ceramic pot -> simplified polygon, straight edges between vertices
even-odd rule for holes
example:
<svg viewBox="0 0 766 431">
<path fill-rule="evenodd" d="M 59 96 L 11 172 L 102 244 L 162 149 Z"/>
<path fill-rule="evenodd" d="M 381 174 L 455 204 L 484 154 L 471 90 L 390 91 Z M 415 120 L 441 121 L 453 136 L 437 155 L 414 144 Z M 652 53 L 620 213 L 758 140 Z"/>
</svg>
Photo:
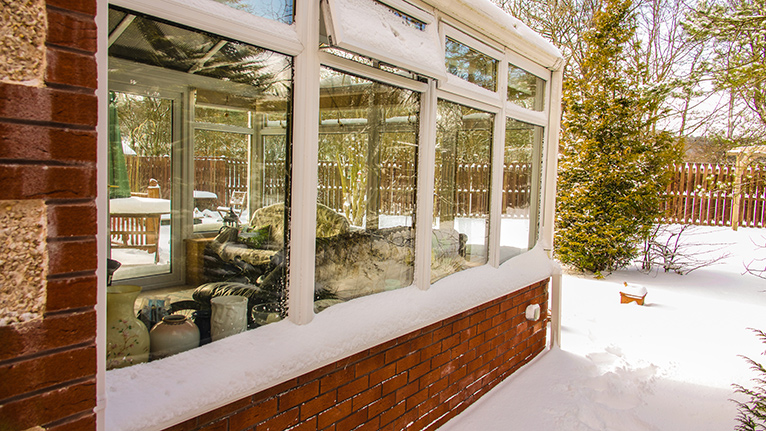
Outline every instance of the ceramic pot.
<svg viewBox="0 0 766 431">
<path fill-rule="evenodd" d="M 160 359 L 200 346 L 200 332 L 197 326 L 185 316 L 179 314 L 165 315 L 161 321 L 154 326 L 150 332 L 151 348 L 151 356 L 152 360 Z"/>
<path fill-rule="evenodd" d="M 211 319 L 211 335 L 212 341 L 216 341 L 226 337 L 232 335 L 245 331 L 247 326 L 247 298 L 240 296 L 222 296 L 211 299 L 212 314 Z"/>
<path fill-rule="evenodd" d="M 107 330 L 106 334 L 107 342 L 107 351 L 106 355 L 107 369 L 119 368 L 145 362 L 149 360 L 150 342 L 149 332 L 146 327 L 136 316 L 134 309 L 134 303 L 141 290 L 141 286 L 127 285 L 107 286 Z"/>
</svg>

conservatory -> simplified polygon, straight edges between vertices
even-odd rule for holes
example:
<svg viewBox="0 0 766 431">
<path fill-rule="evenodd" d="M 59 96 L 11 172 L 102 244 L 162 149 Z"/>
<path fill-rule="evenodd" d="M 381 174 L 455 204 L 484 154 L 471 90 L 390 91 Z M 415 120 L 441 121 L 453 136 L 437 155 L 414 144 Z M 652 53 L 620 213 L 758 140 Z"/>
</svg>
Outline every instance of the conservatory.
<svg viewBox="0 0 766 431">
<path fill-rule="evenodd" d="M 561 54 L 542 38 L 486 0 L 114 0 L 99 6 L 100 74 L 101 139 L 100 248 L 109 276 L 99 300 L 100 424 L 110 430 L 199 429 L 224 425 L 233 430 L 261 426 L 277 428 L 436 428 L 557 339 L 558 267 L 551 259 L 556 156 L 560 116 Z"/>
</svg>

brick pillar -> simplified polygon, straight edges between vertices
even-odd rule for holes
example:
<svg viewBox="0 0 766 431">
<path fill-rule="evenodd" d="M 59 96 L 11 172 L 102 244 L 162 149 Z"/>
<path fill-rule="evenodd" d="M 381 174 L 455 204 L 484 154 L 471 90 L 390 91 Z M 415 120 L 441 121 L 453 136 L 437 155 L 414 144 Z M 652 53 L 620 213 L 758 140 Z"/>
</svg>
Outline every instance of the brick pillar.
<svg viewBox="0 0 766 431">
<path fill-rule="evenodd" d="M 96 170 L 97 76 L 95 55 L 97 36 L 95 21 L 96 0 L 25 0 L 5 2 L 1 26 L 12 31 L 0 38 L 5 49 L 0 56 L 0 430 L 25 430 L 37 427 L 55 431 L 95 429 L 96 381 L 95 317 L 97 252 L 96 243 Z"/>
</svg>

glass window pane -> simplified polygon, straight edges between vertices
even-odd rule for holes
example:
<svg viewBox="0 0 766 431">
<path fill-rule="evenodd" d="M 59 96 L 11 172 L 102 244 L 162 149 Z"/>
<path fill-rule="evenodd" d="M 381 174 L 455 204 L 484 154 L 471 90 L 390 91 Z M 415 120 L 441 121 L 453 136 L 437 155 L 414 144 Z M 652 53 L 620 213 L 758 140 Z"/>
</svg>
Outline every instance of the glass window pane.
<svg viewBox="0 0 766 431">
<path fill-rule="evenodd" d="M 493 114 L 439 99 L 438 106 L 434 218 L 432 241 L 432 282 L 450 274 L 487 262 L 491 169 L 491 148 L 493 124 Z"/>
<path fill-rule="evenodd" d="M 282 22 L 288 24 L 292 24 L 293 20 L 294 0 L 214 0 L 236 9 L 241 10 L 259 16 Z"/>
<path fill-rule="evenodd" d="M 315 311 L 319 311 L 337 302 L 410 285 L 413 281 L 415 190 L 417 167 L 419 94 L 414 92 L 323 68 L 320 95 L 319 179 L 318 183 Z"/>
<path fill-rule="evenodd" d="M 543 131 L 542 127 L 508 119 L 506 123 L 506 134 L 504 154 L 503 188 L 502 193 L 502 213 L 500 233 L 500 261 L 503 262 L 514 256 L 522 253 L 534 245 L 538 228 L 542 143 Z"/>
<path fill-rule="evenodd" d="M 497 73 L 497 60 L 451 38 L 447 38 L 445 51 L 447 71 L 452 74 L 472 83 L 476 84 L 490 91 L 496 91 Z"/>
<path fill-rule="evenodd" d="M 110 93 L 109 168 L 110 246 L 110 258 L 123 264 L 112 278 L 116 280 L 171 273 L 172 198 L 173 194 L 173 185 L 169 175 L 172 170 L 173 125 L 173 112 L 174 100 L 165 98 L 144 96 L 115 91 Z"/>
<path fill-rule="evenodd" d="M 237 317 L 243 323 L 241 329 L 251 329 L 286 317 L 285 202 L 290 145 L 288 137 L 292 80 L 292 59 L 265 49 L 181 27 L 128 11 L 123 14 L 109 51 L 109 85 L 112 96 L 110 111 L 110 165 L 111 257 L 122 265 L 112 274 L 115 281 L 123 280 L 144 286 L 160 284 L 161 290 L 144 289 L 135 303 L 136 311 L 149 328 L 158 323 L 165 313 L 182 313 L 199 326 L 202 345 L 217 338 L 216 297 L 241 297 L 245 302 Z M 132 237 L 149 241 L 151 234 L 137 231 L 155 226 L 144 220 L 149 220 L 158 212 L 157 252 Z M 127 217 L 125 208 L 133 208 L 140 216 Z M 134 280 L 138 276 L 161 276 Z"/>
<path fill-rule="evenodd" d="M 537 111 L 542 111 L 544 107 L 545 81 L 542 79 L 516 66 L 509 64 L 509 70 L 507 94 L 508 100 L 516 104 L 525 108 Z"/>
</svg>

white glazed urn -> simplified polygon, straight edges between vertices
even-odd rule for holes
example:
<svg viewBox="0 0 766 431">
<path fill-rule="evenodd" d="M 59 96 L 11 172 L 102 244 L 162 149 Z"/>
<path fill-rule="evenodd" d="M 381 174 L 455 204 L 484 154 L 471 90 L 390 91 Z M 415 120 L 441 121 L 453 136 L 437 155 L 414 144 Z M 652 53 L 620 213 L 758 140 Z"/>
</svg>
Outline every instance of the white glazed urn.
<svg viewBox="0 0 766 431">
<path fill-rule="evenodd" d="M 162 321 L 155 325 L 150 332 L 151 344 L 151 356 L 152 360 L 161 359 L 199 346 L 200 342 L 200 333 L 198 327 L 184 315 L 176 314 L 163 316 Z"/>
</svg>

